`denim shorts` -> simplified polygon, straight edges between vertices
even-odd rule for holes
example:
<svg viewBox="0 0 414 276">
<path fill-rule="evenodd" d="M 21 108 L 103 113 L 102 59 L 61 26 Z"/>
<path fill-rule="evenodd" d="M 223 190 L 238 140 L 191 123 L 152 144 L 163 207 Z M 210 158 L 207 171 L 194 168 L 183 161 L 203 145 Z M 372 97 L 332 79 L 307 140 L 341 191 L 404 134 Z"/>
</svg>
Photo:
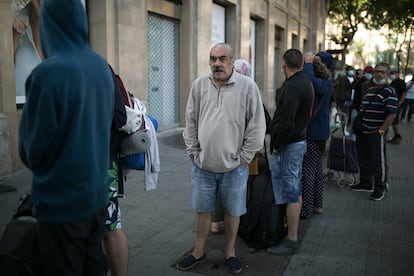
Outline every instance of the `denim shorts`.
<svg viewBox="0 0 414 276">
<path fill-rule="evenodd" d="M 232 216 L 238 217 L 246 213 L 246 195 L 248 175 L 248 166 L 240 166 L 228 172 L 222 173 L 215 173 L 201 169 L 193 162 L 192 166 L 191 179 L 192 187 L 190 197 L 190 207 L 199 212 L 213 212 L 215 208 L 215 203 L 217 191 L 219 191 L 224 210 Z"/>
<path fill-rule="evenodd" d="M 299 201 L 299 197 L 301 194 L 301 185 L 302 163 L 304 155 L 306 151 L 306 141 L 301 141 L 299 142 L 293 143 L 281 148 L 279 151 L 272 153 L 270 160 L 273 191 L 276 204 L 295 203 Z"/>
</svg>

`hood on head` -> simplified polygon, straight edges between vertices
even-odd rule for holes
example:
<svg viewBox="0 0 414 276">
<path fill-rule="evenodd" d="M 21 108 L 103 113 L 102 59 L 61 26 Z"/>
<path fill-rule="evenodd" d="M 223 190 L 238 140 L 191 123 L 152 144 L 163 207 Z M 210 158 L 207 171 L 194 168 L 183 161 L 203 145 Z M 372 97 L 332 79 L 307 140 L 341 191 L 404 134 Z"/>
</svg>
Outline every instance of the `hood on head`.
<svg viewBox="0 0 414 276">
<path fill-rule="evenodd" d="M 316 56 L 320 57 L 321 61 L 325 64 L 330 71 L 333 71 L 333 58 L 331 54 L 327 52 L 322 51 L 317 53 Z"/>
<path fill-rule="evenodd" d="M 51 56 L 58 52 L 82 48 L 88 45 L 88 26 L 86 12 L 80 0 L 43 0 L 41 4 L 40 21 L 40 34 L 42 50 L 46 58 Z"/>
<path fill-rule="evenodd" d="M 250 77 L 251 75 L 251 68 L 250 63 L 243 59 L 236 59 L 234 63 L 234 67 L 235 71 L 243 75 Z"/>
</svg>

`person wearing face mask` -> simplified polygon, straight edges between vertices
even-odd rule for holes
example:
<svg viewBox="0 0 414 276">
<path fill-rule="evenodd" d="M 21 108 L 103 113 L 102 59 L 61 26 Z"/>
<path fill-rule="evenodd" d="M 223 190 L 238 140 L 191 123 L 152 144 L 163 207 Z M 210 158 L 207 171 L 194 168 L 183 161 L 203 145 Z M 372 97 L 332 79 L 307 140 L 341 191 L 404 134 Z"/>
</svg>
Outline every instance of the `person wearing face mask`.
<svg viewBox="0 0 414 276">
<path fill-rule="evenodd" d="M 349 123 L 349 119 L 352 109 L 352 100 L 354 95 L 354 91 L 353 84 L 355 81 L 355 69 L 351 66 L 346 66 L 346 74 L 338 77 L 334 82 L 334 94 L 336 103 L 338 110 L 346 114 Z"/>
<path fill-rule="evenodd" d="M 375 66 L 373 78 L 374 85 L 368 89 L 363 97 L 359 110 L 362 120 L 361 133 L 356 135 L 356 141 L 357 153 L 360 171 L 360 183 L 351 186 L 352 190 L 356 191 L 371 192 L 369 199 L 378 201 L 384 198 L 385 194 L 388 190 L 388 167 L 386 151 L 386 135 L 388 128 L 392 123 L 397 115 L 398 101 L 394 88 L 387 84 L 386 80 L 389 70 L 389 65 L 386 63 L 380 63 Z"/>
<path fill-rule="evenodd" d="M 352 112 L 357 112 L 361 103 L 362 98 L 365 92 L 369 87 L 373 86 L 373 80 L 372 82 L 373 74 L 373 67 L 369 65 L 364 68 L 362 77 L 357 79 L 354 83 L 353 85 L 354 91 L 354 97 L 352 102 L 352 106 L 353 108 Z"/>
<path fill-rule="evenodd" d="M 407 87 L 405 82 L 399 77 L 399 73 L 398 70 L 394 69 L 390 71 L 390 78 L 392 81 L 390 85 L 394 88 L 398 97 L 398 111 L 397 116 L 392 124 L 394 135 L 392 138 L 387 141 L 388 142 L 392 144 L 400 144 L 402 139 L 400 132 L 399 123 L 399 115 L 400 117 L 402 103 L 403 103 L 407 94 Z"/>
</svg>

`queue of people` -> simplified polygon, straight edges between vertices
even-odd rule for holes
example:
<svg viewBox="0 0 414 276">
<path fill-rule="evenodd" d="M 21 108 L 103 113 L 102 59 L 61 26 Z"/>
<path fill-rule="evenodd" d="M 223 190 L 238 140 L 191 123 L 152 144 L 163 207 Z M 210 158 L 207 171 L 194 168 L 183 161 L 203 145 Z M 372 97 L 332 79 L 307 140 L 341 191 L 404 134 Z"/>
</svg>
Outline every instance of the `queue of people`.
<svg viewBox="0 0 414 276">
<path fill-rule="evenodd" d="M 112 275 L 126 275 L 128 264 L 128 240 L 122 230 L 116 187 L 109 184 L 115 182 L 117 173 L 107 175 L 108 168 L 118 170 L 114 163 L 119 144 L 118 131 L 126 123 L 126 111 L 113 73 L 105 60 L 94 52 L 88 45 L 86 12 L 79 0 L 56 1 L 43 0 L 40 14 L 40 38 L 44 60 L 33 69 L 26 82 L 27 99 L 19 126 L 19 151 L 21 159 L 33 173 L 32 194 L 35 213 L 38 219 L 38 235 L 43 275 L 105 275 L 107 261 Z M 366 66 L 362 79 L 356 78 L 354 67 L 347 67 L 347 73 L 335 85 L 332 79 L 333 57 L 327 52 L 303 55 L 298 49 L 288 49 L 282 57 L 282 69 L 286 79 L 276 98 L 276 109 L 270 124 L 270 164 L 275 205 L 286 204 L 287 236 L 278 243 L 266 249 L 269 254 L 283 255 L 299 253 L 300 243 L 298 235 L 300 217 L 308 218 L 315 214 L 321 214 L 323 209 L 323 154 L 329 134 L 330 111 L 333 98 L 337 97 L 337 106 L 344 111 L 355 109 L 362 118 L 362 133 L 355 133 L 360 169 L 360 182 L 350 188 L 355 191 L 371 192 L 370 198 L 377 201 L 382 199 L 388 190 L 388 166 L 386 156 L 386 137 L 389 126 L 393 125 L 394 137 L 389 141 L 398 140 L 399 107 L 403 105 L 401 116 L 402 121 L 408 107 L 408 122 L 412 115 L 414 86 L 412 80 L 407 87 L 401 83 L 397 71 L 391 71 L 393 82 L 389 86 L 386 80 L 390 72 L 389 64 L 380 63 L 374 67 Z M 222 203 L 226 239 L 225 259 L 228 270 L 235 274 L 242 272 L 242 265 L 237 257 L 235 244 L 241 215 L 246 213 L 246 196 L 249 171 L 248 166 L 258 151 L 262 150 L 266 127 L 263 104 L 257 84 L 248 76 L 249 64 L 243 61 L 238 69 L 235 65 L 232 47 L 224 42 L 211 47 L 209 59 L 210 74 L 198 78 L 192 83 L 185 114 L 186 124 L 183 135 L 188 155 L 192 162 L 190 205 L 195 213 L 195 246 L 191 253 L 176 264 L 176 269 L 186 271 L 207 260 L 205 250 L 217 199 Z M 93 97 L 96 101 L 88 101 L 86 96 Z M 84 81 L 74 82 L 70 79 L 79 79 Z M 222 137 L 218 143 L 215 137 Z"/>
<path fill-rule="evenodd" d="M 333 59 L 329 53 L 323 52 L 303 55 L 299 50 L 289 49 L 283 56 L 282 69 L 287 79 L 276 96 L 276 110 L 270 125 L 271 142 L 270 147 L 271 154 L 270 161 L 275 204 L 286 204 L 286 214 L 288 229 L 287 236 L 275 245 L 266 249 L 269 254 L 279 255 L 296 254 L 299 250 L 298 226 L 300 218 L 309 218 L 314 214 L 322 214 L 324 177 L 323 172 L 323 152 L 330 133 L 329 119 L 332 105 L 335 101 L 335 85 L 332 79 Z M 362 116 L 362 132 L 356 134 L 357 153 L 362 156 L 360 160 L 360 182 L 350 187 L 355 191 L 371 191 L 369 198 L 378 201 L 384 198 L 389 186 L 388 177 L 388 166 L 386 156 L 386 133 L 394 121 L 398 110 L 398 100 L 403 101 L 403 97 L 398 97 L 393 86 L 389 85 L 386 80 L 390 74 L 389 64 L 381 63 L 373 67 L 368 65 L 359 76 L 355 76 L 352 68 L 348 68 L 347 76 L 342 80 L 351 87 L 342 103 L 342 111 L 349 113 L 353 112 Z M 186 128 L 184 135 L 189 156 L 193 160 L 192 175 L 192 190 L 190 198 L 191 205 L 196 212 L 196 244 L 192 253 L 177 263 L 177 270 L 188 270 L 205 261 L 207 257 L 204 250 L 215 202 L 210 197 L 218 194 L 216 190 L 221 190 L 222 181 L 218 174 L 226 175 L 217 168 L 201 169 L 209 164 L 212 159 L 202 159 L 215 151 L 210 149 L 209 140 L 199 133 L 198 120 L 206 115 L 196 113 L 199 105 L 208 106 L 209 95 L 199 95 L 200 91 L 213 91 L 216 100 L 226 96 L 227 89 L 237 86 L 237 79 L 231 71 L 231 46 L 224 44 L 214 45 L 210 53 L 211 74 L 205 77 L 208 81 L 197 80 L 193 85 L 187 107 Z M 224 223 L 227 241 L 225 250 L 228 269 L 235 274 L 241 272 L 241 266 L 235 254 L 233 241 L 235 224 Z M 200 181 L 193 177 L 205 174 L 211 175 L 209 195 L 201 195 Z M 240 148 L 239 162 L 232 166 L 244 166 L 243 143 L 236 146 Z M 229 212 L 229 207 L 224 205 L 224 210 L 228 218 L 235 219 Z M 251 130 L 245 127 L 245 122 L 239 122 L 239 130 Z M 210 116 L 217 125 L 222 117 Z M 236 215 L 239 216 L 245 212 L 245 200 L 242 201 L 243 210 Z M 196 202 L 206 204 L 210 207 L 197 207 Z M 201 90 L 199 82 L 210 87 Z M 228 197 L 221 194 L 221 199 L 224 204 Z M 263 137 L 256 136 L 255 143 L 259 143 Z M 224 170 L 230 172 L 235 167 L 230 167 Z M 217 54 L 222 52 L 222 61 Z M 243 193 L 245 193 L 245 183 L 243 183 Z M 220 123 L 219 128 L 226 126 Z M 229 116 L 225 113 L 219 116 Z M 200 197 L 197 201 L 194 196 Z"/>
</svg>

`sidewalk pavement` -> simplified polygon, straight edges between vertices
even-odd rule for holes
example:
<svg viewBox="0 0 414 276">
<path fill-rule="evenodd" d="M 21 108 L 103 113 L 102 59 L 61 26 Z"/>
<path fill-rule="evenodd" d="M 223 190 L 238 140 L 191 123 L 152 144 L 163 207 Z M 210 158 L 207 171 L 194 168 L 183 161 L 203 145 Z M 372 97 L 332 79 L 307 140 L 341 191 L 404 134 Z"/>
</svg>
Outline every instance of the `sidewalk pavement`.
<svg viewBox="0 0 414 276">
<path fill-rule="evenodd" d="M 338 188 L 334 178 L 326 183 L 324 193 L 324 212 L 309 219 L 300 220 L 301 251 L 298 255 L 280 257 L 268 255 L 265 251 L 257 251 L 247 247 L 241 240 L 237 240 L 237 253 L 242 263 L 243 269 L 242 275 L 295 275 L 410 275 L 414 269 L 414 186 L 411 181 L 414 177 L 414 124 L 401 124 L 403 142 L 399 145 L 387 145 L 390 170 L 390 191 L 382 201 L 376 202 L 368 199 L 368 193 L 351 191 L 348 187 Z M 157 276 L 172 275 L 229 275 L 224 264 L 224 235 L 210 235 L 207 245 L 208 261 L 198 266 L 190 272 L 181 272 L 174 269 L 176 261 L 191 250 L 194 243 L 194 214 L 188 205 L 190 186 L 190 161 L 186 154 L 181 136 L 182 129 L 160 133 L 158 137 L 161 162 L 161 169 L 157 190 L 145 192 L 143 171 L 129 171 L 125 185 L 126 198 L 120 200 L 123 219 L 123 226 L 129 240 L 130 255 L 128 275 L 153 275 Z M 27 170 L 22 170 L 0 178 L 0 184 L 14 187 L 18 190 L 0 194 L 0 233 L 3 232 L 18 204 L 19 197 L 29 191 L 31 173 Z"/>
</svg>

